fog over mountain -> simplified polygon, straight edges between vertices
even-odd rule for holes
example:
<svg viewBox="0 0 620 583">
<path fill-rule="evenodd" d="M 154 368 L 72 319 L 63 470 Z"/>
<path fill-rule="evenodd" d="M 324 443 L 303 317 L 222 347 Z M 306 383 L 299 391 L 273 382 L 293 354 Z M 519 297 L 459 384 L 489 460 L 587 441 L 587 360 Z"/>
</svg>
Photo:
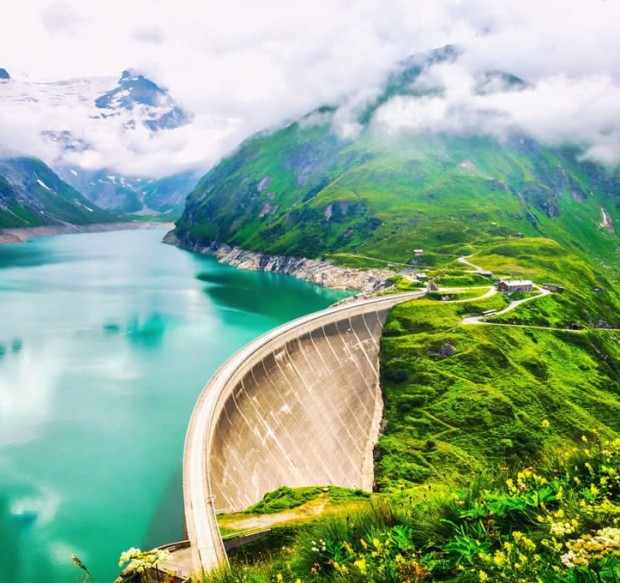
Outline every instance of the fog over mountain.
<svg viewBox="0 0 620 583">
<path fill-rule="evenodd" d="M 419 82 L 436 89 L 433 96 L 396 98 L 377 110 L 375 123 L 384 136 L 405 132 L 434 131 L 464 133 L 479 131 L 499 137 L 515 128 L 546 144 L 571 142 L 582 147 L 586 157 L 614 166 L 620 159 L 620 61 L 620 37 L 615 30 L 620 10 L 614 1 L 551 0 L 542 4 L 530 0 L 510 5 L 484 0 L 465 2 L 450 0 L 395 1 L 363 0 L 354 4 L 330 0 L 290 3 L 273 0 L 237 0 L 205 6 L 189 0 L 172 3 L 137 0 L 131 3 L 107 2 L 103 11 L 95 0 L 25 0 L 5 15 L 0 44 L 1 66 L 11 72 L 12 79 L 0 84 L 0 144 L 19 153 L 35 154 L 52 164 L 59 148 L 40 137 L 44 131 L 68 131 L 92 147 L 71 152 L 69 163 L 92 170 L 107 168 L 136 175 L 160 177 L 183 170 L 205 170 L 254 131 L 280 124 L 324 104 L 341 106 L 333 129 L 343 135 L 355 135 L 354 114 L 373 93 L 379 92 L 389 72 L 412 55 L 450 43 L 460 46 L 460 59 L 431 68 Z M 44 80 L 107 77 L 108 85 L 93 98 L 112 90 L 120 72 L 128 68 L 162 86 L 188 116 L 187 123 L 157 133 L 140 126 L 130 131 L 118 120 L 98 125 L 84 109 L 34 97 L 19 103 L 5 98 L 12 84 L 36 84 Z M 491 72 L 509 73 L 525 81 L 521 91 L 504 91 L 500 85 L 485 93 L 476 90 L 481 75 Z"/>
</svg>

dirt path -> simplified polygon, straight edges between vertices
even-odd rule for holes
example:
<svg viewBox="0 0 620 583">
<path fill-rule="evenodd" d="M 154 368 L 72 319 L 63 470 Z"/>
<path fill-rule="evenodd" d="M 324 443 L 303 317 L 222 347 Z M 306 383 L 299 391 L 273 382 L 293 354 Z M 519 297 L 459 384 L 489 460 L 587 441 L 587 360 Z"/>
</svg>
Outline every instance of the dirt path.
<svg viewBox="0 0 620 583">
<path fill-rule="evenodd" d="M 493 296 L 497 293 L 497 288 L 494 286 L 489 287 L 487 286 L 482 286 L 480 287 L 456 288 L 439 288 L 435 293 L 451 293 L 475 290 L 480 289 L 488 289 L 488 291 L 482 295 L 477 297 L 457 300 L 448 300 L 447 303 L 457 303 L 474 302 L 483 300 Z"/>
<path fill-rule="evenodd" d="M 308 503 L 301 506 L 296 509 L 273 514 L 256 515 L 245 518 L 240 517 L 221 521 L 219 524 L 227 529 L 243 531 L 245 530 L 266 528 L 278 523 L 285 522 L 317 516 L 322 513 L 326 505 L 326 500 L 321 500 L 317 503 Z"/>
<path fill-rule="evenodd" d="M 457 259 L 458 262 L 464 264 L 473 268 L 475 273 L 479 273 L 485 271 L 479 266 L 474 264 L 469 261 L 468 261 L 467 257 L 473 257 L 471 256 L 462 256 Z"/>
</svg>

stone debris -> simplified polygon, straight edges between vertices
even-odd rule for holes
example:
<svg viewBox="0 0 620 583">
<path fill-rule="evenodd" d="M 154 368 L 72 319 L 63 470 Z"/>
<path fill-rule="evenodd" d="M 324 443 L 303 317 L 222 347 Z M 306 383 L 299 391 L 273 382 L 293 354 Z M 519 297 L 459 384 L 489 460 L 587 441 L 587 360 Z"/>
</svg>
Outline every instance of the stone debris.
<svg viewBox="0 0 620 583">
<path fill-rule="evenodd" d="M 215 256 L 221 262 L 242 269 L 258 271 L 273 272 L 290 275 L 309 282 L 335 289 L 347 289 L 356 290 L 366 293 L 376 292 L 390 288 L 389 278 L 395 275 L 394 271 L 376 269 L 362 270 L 332 264 L 330 261 L 277 255 L 268 255 L 247 250 L 217 242 L 213 242 L 207 245 L 200 245 L 188 239 L 178 238 L 174 232 L 169 232 L 163 241 L 194 252 Z"/>
</svg>

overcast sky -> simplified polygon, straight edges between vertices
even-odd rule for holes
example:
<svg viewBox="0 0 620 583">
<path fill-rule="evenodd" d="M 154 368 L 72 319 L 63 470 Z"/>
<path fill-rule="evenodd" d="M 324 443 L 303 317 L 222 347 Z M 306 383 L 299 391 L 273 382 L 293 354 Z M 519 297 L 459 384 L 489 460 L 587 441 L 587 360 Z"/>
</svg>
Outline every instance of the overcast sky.
<svg viewBox="0 0 620 583">
<path fill-rule="evenodd" d="M 326 102 L 334 103 L 376 87 L 397 62 L 410 54 L 457 42 L 467 51 L 459 66 L 436 71 L 429 80 L 447 89 L 441 101 L 423 103 L 398 100 L 382 110 L 377 121 L 396 131 L 469 130 L 473 113 L 491 109 L 511 117 L 515 124 L 539 139 L 553 143 L 567 139 L 582 143 L 592 157 L 614 165 L 620 158 L 620 2 L 616 0 L 521 0 L 515 3 L 490 0 L 125 0 L 22 0 L 0 8 L 2 27 L 0 38 L 0 65 L 16 78 L 35 80 L 91 76 L 119 76 L 123 69 L 132 67 L 163 85 L 196 117 L 191 127 L 169 133 L 154 144 L 149 136 L 108 136 L 99 156 L 90 160 L 93 165 L 108 163 L 128 173 L 134 167 L 138 173 L 159 174 L 190 167 L 206 168 L 251 133 L 306 112 Z M 532 81 L 532 90 L 519 97 L 503 95 L 480 101 L 472 92 L 472 75 L 485 69 L 502 69 Z M 22 133 L 21 147 L 49 159 L 53 154 L 35 143 L 36 129 L 49 115 L 33 111 L 32 120 L 18 118 L 7 110 L 0 117 L 0 142 Z M 501 132 L 495 122 L 484 131 Z"/>
</svg>

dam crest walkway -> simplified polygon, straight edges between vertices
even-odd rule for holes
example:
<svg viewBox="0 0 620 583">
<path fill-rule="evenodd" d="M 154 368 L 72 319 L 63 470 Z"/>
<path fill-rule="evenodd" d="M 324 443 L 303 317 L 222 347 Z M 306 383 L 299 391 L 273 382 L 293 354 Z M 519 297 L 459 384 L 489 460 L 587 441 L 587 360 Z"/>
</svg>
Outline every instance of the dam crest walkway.
<svg viewBox="0 0 620 583">
<path fill-rule="evenodd" d="M 184 510 L 194 572 L 207 571 L 228 562 L 216 517 L 218 513 L 243 510 L 280 486 L 334 485 L 371 490 L 373 481 L 373 449 L 378 437 L 383 405 L 379 383 L 379 343 L 385 319 L 394 305 L 421 297 L 426 292 L 409 292 L 355 302 L 327 309 L 287 323 L 259 337 L 232 356 L 215 374 L 203 390 L 193 411 L 186 438 L 183 465 Z"/>
</svg>

